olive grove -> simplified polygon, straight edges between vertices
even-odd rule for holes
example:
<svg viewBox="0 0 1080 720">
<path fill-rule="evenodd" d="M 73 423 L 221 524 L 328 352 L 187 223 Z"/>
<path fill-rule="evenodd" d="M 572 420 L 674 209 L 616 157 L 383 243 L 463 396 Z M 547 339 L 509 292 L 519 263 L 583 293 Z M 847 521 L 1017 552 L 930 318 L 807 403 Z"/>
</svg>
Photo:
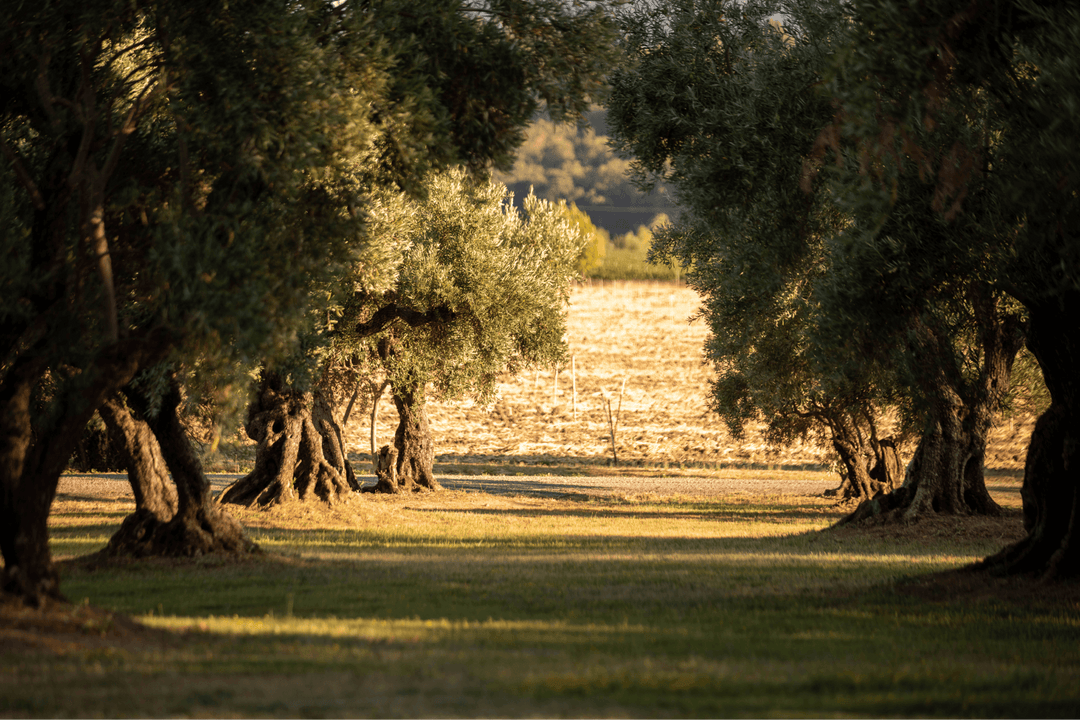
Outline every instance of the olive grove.
<svg viewBox="0 0 1080 720">
<path fill-rule="evenodd" d="M 135 551 L 186 555 L 251 550 L 238 525 L 212 501 L 200 463 L 178 420 L 184 385 L 222 389 L 243 384 L 251 367 L 287 365 L 308 341 L 342 275 L 363 263 L 373 284 L 391 275 L 384 262 L 393 250 L 377 246 L 366 232 L 364 205 L 373 192 L 390 186 L 417 194 L 430 171 L 462 162 L 479 172 L 489 165 L 508 167 L 528 120 L 542 101 L 555 117 L 573 117 L 587 109 L 605 63 L 606 18 L 596 3 L 570 7 L 553 0 L 494 0 L 476 5 L 453 1 L 233 2 L 210 9 L 185 3 L 91 2 L 7 3 L 0 27 L 0 289 L 0 548 L 3 554 L 2 590 L 34 604 L 60 593 L 49 552 L 46 520 L 61 473 L 86 422 L 102 406 L 116 431 L 129 442 L 133 482 L 157 483 L 164 463 L 177 492 L 135 492 L 149 503 L 114 545 Z"/>
</svg>

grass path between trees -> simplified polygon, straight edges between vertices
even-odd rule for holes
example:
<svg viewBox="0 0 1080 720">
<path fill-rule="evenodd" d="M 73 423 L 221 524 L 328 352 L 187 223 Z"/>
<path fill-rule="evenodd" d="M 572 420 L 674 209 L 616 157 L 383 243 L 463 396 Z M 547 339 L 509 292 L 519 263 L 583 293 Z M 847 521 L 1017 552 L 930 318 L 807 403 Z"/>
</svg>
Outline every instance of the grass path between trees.
<svg viewBox="0 0 1080 720">
<path fill-rule="evenodd" d="M 827 529 L 843 512 L 823 497 L 737 493 L 719 497 L 577 494 L 557 499 L 457 491 L 404 497 L 364 497 L 334 509 L 295 506 L 239 515 L 264 552 L 248 560 L 143 561 L 102 564 L 88 561 L 132 507 L 128 498 L 63 497 L 52 515 L 53 550 L 63 561 L 63 589 L 75 604 L 49 628 L 34 627 L 27 615 L 6 607 L 0 629 L 0 716 L 424 716 L 1025 716 L 1076 716 L 1080 708 L 1080 594 L 1074 586 L 1038 589 L 1022 583 L 989 583 L 961 574 L 933 575 L 969 564 L 1021 535 L 1017 477 L 1001 477 L 993 485 L 1008 511 L 1004 519 L 941 519 L 913 528 Z"/>
</svg>

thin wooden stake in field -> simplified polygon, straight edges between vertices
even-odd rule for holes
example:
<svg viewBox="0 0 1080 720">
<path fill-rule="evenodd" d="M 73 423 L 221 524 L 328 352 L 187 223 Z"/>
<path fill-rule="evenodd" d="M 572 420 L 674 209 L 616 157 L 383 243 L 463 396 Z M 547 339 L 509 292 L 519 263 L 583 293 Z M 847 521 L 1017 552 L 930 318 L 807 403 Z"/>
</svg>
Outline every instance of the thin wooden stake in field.
<svg viewBox="0 0 1080 720">
<path fill-rule="evenodd" d="M 613 420 L 610 399 L 605 397 L 605 404 L 606 404 L 613 458 L 613 465 L 618 465 L 616 437 L 619 422 L 621 418 L 621 409 L 622 401 L 625 389 L 626 379 L 624 378 L 620 391 L 617 410 Z"/>
<path fill-rule="evenodd" d="M 372 380 L 370 386 L 372 393 L 372 398 L 370 418 L 370 440 L 371 460 L 376 472 L 378 471 L 378 458 L 376 450 L 376 418 L 379 400 L 390 383 L 390 379 L 384 379 L 380 385 Z"/>
<path fill-rule="evenodd" d="M 559 369 L 556 364 L 554 372 L 552 402 L 553 410 L 557 403 L 558 381 Z"/>
<path fill-rule="evenodd" d="M 572 381 L 572 419 L 576 422 L 577 410 L 577 402 L 576 379 L 576 369 L 575 356 L 572 355 L 571 359 Z"/>
</svg>

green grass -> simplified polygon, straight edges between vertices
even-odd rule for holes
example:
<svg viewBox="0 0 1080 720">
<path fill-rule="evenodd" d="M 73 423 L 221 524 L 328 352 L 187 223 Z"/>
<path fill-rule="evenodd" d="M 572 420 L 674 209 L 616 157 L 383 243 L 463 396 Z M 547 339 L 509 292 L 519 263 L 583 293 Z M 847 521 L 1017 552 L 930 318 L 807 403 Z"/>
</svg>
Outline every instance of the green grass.
<svg viewBox="0 0 1080 720">
<path fill-rule="evenodd" d="M 682 275 L 673 268 L 667 265 L 658 265 L 650 264 L 647 260 L 648 248 L 625 248 L 621 249 L 609 246 L 601 265 L 588 273 L 589 278 L 609 280 L 663 280 L 674 281 Z"/>
<path fill-rule="evenodd" d="M 172 633 L 163 640 L 76 646 L 66 653 L 0 651 L 0 715 L 363 716 L 912 716 L 1075 716 L 1080 710 L 1080 607 L 1071 601 L 983 596 L 921 600 L 900 586 L 908 578 L 963 565 L 1000 548 L 1004 539 L 947 521 L 916 532 L 822 532 L 840 513 L 820 499 L 738 496 L 718 499 L 639 497 L 548 500 L 453 493 L 401 498 L 366 498 L 339 512 L 290 509 L 240 515 L 266 553 L 249 561 L 133 562 L 90 571 L 67 565 L 62 586 L 71 599 L 126 613 Z M 54 516 L 54 550 L 61 557 L 101 547 L 124 512 L 118 505 L 66 502 Z"/>
</svg>

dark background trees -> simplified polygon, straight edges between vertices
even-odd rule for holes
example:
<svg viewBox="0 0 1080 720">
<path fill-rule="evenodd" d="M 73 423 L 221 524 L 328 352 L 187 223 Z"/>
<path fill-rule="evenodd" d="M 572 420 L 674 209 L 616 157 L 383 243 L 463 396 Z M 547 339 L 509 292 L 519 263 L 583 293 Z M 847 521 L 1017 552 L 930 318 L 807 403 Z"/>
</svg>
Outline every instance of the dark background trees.
<svg viewBox="0 0 1080 720">
<path fill-rule="evenodd" d="M 1026 343 L 1039 363 L 1052 403 L 1037 422 L 1028 451 L 1024 485 L 1026 538 L 983 563 L 992 573 L 1035 573 L 1050 577 L 1076 575 L 1080 568 L 1074 537 L 1079 499 L 1077 491 L 1078 387 L 1075 370 L 1080 348 L 1080 262 L 1075 235 L 1078 219 L 1076 126 L 1080 85 L 1074 40 L 1080 29 L 1080 12 L 1071 2 L 939 2 L 855 2 L 852 11 L 862 32 L 853 36 L 847 51 L 837 58 L 828 90 L 837 97 L 842 115 L 835 126 L 868 158 L 861 202 L 881 215 L 893 212 L 892 188 L 904 162 L 923 166 L 931 189 L 925 202 L 947 222 L 961 221 L 979 207 L 979 189 L 991 193 L 994 214 L 1009 231 L 967 235 L 962 242 L 934 247 L 935 256 L 945 259 L 977 256 L 986 259 L 984 274 L 990 286 L 1022 304 L 1028 316 Z M 950 139 L 948 131 L 958 117 L 971 131 Z M 869 85 L 879 88 L 876 98 L 864 91 Z M 935 264 L 943 282 L 950 278 Z"/>
<path fill-rule="evenodd" d="M 811 386 L 794 382 L 788 401 L 813 401 L 823 383 L 829 397 L 847 382 L 870 392 L 866 397 L 893 405 L 920 438 L 902 488 L 862 507 L 855 517 L 883 514 L 913 518 L 924 512 L 994 512 L 981 478 L 986 429 L 1007 392 L 1010 369 L 1024 337 L 1039 363 L 1052 399 L 1031 440 L 1025 482 L 1027 539 L 985 562 L 994 571 L 1075 575 L 1078 563 L 1070 542 L 1077 503 L 1074 461 L 1076 390 L 1077 291 L 1075 133 L 1077 75 L 1068 39 L 1080 24 L 1078 10 L 1063 3 L 870 1 L 841 6 L 809 2 L 735 4 L 692 1 L 642 5 L 626 14 L 632 63 L 616 77 L 609 118 L 614 136 L 646 176 L 667 178 L 695 217 L 660 238 L 655 250 L 695 263 L 692 278 L 707 295 L 706 308 L 716 339 L 708 348 L 722 373 L 718 406 L 748 416 L 783 404 L 752 381 L 756 373 L 779 379 L 786 364 L 816 381 Z M 796 328 L 779 336 L 791 344 L 773 354 L 769 323 Z M 766 22 L 776 12 L 784 29 Z"/>
</svg>

